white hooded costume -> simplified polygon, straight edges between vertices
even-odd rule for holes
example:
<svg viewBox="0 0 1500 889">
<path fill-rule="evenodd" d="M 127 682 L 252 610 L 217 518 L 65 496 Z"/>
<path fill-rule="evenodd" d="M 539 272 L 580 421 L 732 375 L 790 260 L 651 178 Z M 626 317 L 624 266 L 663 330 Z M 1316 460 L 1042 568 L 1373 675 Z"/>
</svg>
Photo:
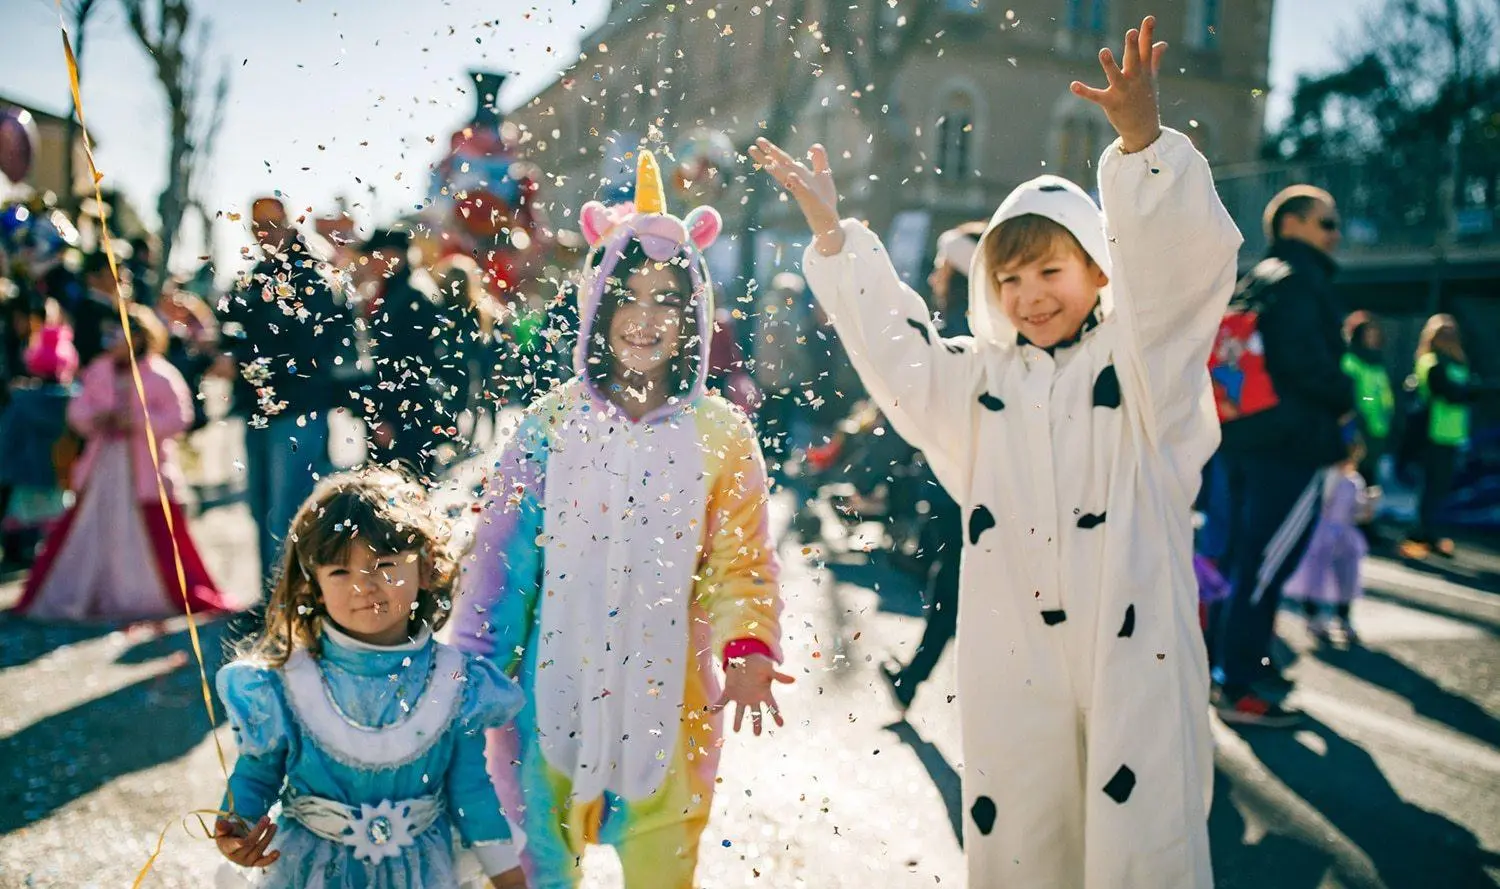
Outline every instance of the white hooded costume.
<svg viewBox="0 0 1500 889">
<path fill-rule="evenodd" d="M 1218 198 L 1207 163 L 1183 134 L 1167 129 L 1150 148 L 1127 156 L 1116 142 L 1104 153 L 1099 170 L 1104 217 L 1080 188 L 1045 175 L 1017 188 L 996 212 L 987 231 L 1024 213 L 1045 216 L 1066 227 L 1111 280 L 1077 340 L 1048 351 L 1023 342 L 1001 312 L 982 248 L 974 257 L 970 277 L 973 339 L 940 340 L 920 297 L 901 283 L 877 237 L 853 220 L 844 221 L 845 247 L 832 258 L 807 249 L 805 277 L 833 321 L 863 381 L 900 433 L 925 454 L 938 477 L 966 513 L 958 642 L 966 848 L 971 889 L 1210 889 L 1212 882 L 1206 822 L 1212 785 L 1208 674 L 1192 566 L 1191 513 L 1202 466 L 1220 441 L 1205 361 L 1234 285 L 1240 235 Z"/>
</svg>

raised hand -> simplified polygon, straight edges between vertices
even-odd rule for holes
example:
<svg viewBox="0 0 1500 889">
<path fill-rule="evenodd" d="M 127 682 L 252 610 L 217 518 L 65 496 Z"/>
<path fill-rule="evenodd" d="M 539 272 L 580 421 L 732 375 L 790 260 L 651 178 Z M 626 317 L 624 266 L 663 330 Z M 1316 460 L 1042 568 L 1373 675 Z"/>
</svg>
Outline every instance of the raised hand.
<svg viewBox="0 0 1500 889">
<path fill-rule="evenodd" d="M 1161 131 L 1158 98 L 1157 74 L 1167 46 L 1166 42 L 1153 42 L 1155 18 L 1147 15 L 1139 29 L 1128 30 L 1125 39 L 1123 68 L 1116 64 L 1115 56 L 1109 48 L 1100 49 L 1099 60 L 1108 81 L 1106 89 L 1096 89 L 1075 80 L 1070 87 L 1073 94 L 1090 101 L 1103 109 L 1109 121 L 1121 138 L 1125 153 L 1139 152 L 1155 142 Z"/>
<path fill-rule="evenodd" d="M 811 168 L 795 159 L 783 149 L 766 139 L 760 138 L 748 149 L 752 160 L 772 175 L 776 181 L 798 204 L 814 237 L 814 245 L 821 255 L 832 256 L 842 249 L 844 239 L 837 210 L 838 196 L 825 149 L 820 145 L 814 145 L 809 153 Z"/>
<path fill-rule="evenodd" d="M 221 818 L 216 822 L 214 836 L 218 849 L 224 857 L 233 863 L 242 867 L 265 867 L 279 859 L 279 851 L 266 851 L 278 830 L 268 817 L 264 817 L 252 827 L 241 821 L 237 823 Z"/>
<path fill-rule="evenodd" d="M 759 736 L 762 732 L 763 711 L 769 713 L 778 726 L 785 725 L 772 692 L 772 682 L 791 683 L 794 678 L 778 671 L 771 659 L 761 654 L 754 654 L 731 661 L 727 671 L 724 691 L 720 698 L 710 709 L 718 711 L 732 703 L 736 705 L 733 726 L 735 732 L 740 732 L 747 707 L 751 713 L 753 734 Z"/>
</svg>

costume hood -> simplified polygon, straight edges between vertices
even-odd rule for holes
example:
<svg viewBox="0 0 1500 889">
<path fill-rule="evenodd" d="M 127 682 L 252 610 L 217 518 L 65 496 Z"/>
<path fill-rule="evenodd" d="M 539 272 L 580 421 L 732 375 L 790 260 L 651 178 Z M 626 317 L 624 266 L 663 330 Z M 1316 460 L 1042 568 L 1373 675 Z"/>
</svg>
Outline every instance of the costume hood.
<svg viewBox="0 0 1500 889">
<path fill-rule="evenodd" d="M 1052 175 L 1043 175 L 1024 183 L 1011 192 L 993 215 L 980 240 L 981 248 L 975 251 L 969 274 L 971 328 L 976 339 L 1009 345 L 1016 342 L 1016 329 L 1001 310 L 992 270 L 988 266 L 983 243 L 999 225 L 1018 216 L 1033 214 L 1052 220 L 1071 232 L 1088 255 L 1107 276 L 1113 274 L 1102 212 L 1089 195 L 1071 181 Z M 1111 289 L 1107 286 L 1100 291 L 1101 309 L 1106 315 L 1112 308 Z"/>
<path fill-rule="evenodd" d="M 580 212 L 580 229 L 590 248 L 579 293 L 579 333 L 575 355 L 575 368 L 587 385 L 593 386 L 587 367 L 594 325 L 604 296 L 605 286 L 631 239 L 639 241 L 646 255 L 657 262 L 679 261 L 685 265 L 696 296 L 694 304 L 698 335 L 687 347 L 695 350 L 694 379 L 686 398 L 690 401 L 704 394 L 707 383 L 710 344 L 713 330 L 713 290 L 702 251 L 714 242 L 723 227 L 720 215 L 712 207 L 700 206 L 681 218 L 668 213 L 660 171 L 652 151 L 639 152 L 634 201 L 608 207 L 596 200 L 584 204 Z"/>
</svg>

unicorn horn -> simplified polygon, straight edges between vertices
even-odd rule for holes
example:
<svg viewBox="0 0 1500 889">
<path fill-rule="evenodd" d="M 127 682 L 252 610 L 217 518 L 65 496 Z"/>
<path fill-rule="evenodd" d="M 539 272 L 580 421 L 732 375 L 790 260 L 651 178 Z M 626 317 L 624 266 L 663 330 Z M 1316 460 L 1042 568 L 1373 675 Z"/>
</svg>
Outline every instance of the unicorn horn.
<svg viewBox="0 0 1500 889">
<path fill-rule="evenodd" d="M 660 214 L 665 212 L 665 195 L 660 171 L 653 153 L 648 150 L 642 150 L 639 154 L 634 202 L 636 211 L 640 213 Z"/>
</svg>

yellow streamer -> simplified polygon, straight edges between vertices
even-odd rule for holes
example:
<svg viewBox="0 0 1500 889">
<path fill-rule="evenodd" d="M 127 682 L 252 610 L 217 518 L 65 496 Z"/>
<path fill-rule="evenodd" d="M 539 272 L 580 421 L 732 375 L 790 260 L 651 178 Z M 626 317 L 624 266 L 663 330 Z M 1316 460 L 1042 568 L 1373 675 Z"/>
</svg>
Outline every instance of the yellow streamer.
<svg viewBox="0 0 1500 889">
<path fill-rule="evenodd" d="M 176 535 L 174 519 L 162 474 L 157 440 L 151 421 L 130 325 L 117 262 L 109 232 L 107 212 L 100 185 L 103 178 L 97 167 L 85 122 L 84 109 L 81 96 L 78 65 L 62 15 L 61 0 L 58 0 L 59 22 L 73 101 L 83 140 L 93 188 L 99 211 L 101 238 L 115 286 L 115 300 L 128 351 L 133 384 L 144 415 L 148 449 L 155 473 L 159 500 L 171 539 L 176 575 L 186 614 L 192 648 L 197 661 L 203 700 L 220 767 L 227 786 L 229 781 L 227 760 L 215 728 L 217 720 L 196 621 L 188 594 L 184 567 Z M 134 881 L 132 889 L 139 889 L 161 851 L 168 827 L 163 827 L 156 848 Z M 230 814 L 211 810 L 195 810 L 188 815 L 211 814 L 226 816 Z M 232 813 L 234 805 L 231 788 L 228 801 Z M 212 832 L 204 830 L 212 839 Z"/>
</svg>

